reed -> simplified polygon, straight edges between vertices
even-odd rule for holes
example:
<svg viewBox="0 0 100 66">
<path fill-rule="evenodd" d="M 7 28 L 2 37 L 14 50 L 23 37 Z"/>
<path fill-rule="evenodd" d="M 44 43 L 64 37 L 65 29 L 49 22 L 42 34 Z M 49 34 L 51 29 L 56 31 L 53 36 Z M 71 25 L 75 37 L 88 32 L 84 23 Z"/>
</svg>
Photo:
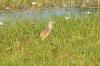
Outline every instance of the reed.
<svg viewBox="0 0 100 66">
<path fill-rule="evenodd" d="M 71 1 L 68 0 L 0 0 L 0 9 L 6 9 L 4 8 L 9 7 L 13 9 L 29 9 L 33 7 L 32 4 L 32 2 L 37 2 L 37 6 L 42 7 L 49 7 L 62 6 L 65 4 L 68 6 L 70 5 L 73 6 L 81 6 L 82 3 L 83 5 L 83 0 L 69 0 Z M 94 4 L 95 6 L 96 7 L 100 7 L 99 0 L 94 0 L 96 1 L 92 1 L 88 2 L 91 3 L 91 8 Z M 70 3 L 71 2 L 71 5 Z"/>
</svg>

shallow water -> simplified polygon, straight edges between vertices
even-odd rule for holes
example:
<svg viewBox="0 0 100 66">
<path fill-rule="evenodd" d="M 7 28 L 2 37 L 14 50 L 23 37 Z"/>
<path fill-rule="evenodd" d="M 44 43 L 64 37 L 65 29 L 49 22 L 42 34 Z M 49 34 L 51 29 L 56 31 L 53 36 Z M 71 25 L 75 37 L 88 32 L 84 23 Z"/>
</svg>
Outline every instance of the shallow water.
<svg viewBox="0 0 100 66">
<path fill-rule="evenodd" d="M 8 10 L 2 11 L 0 11 L 0 22 L 9 21 L 7 22 L 12 22 L 16 20 L 20 20 L 18 21 L 25 19 L 23 20 L 28 20 L 39 19 L 37 20 L 45 19 L 49 18 L 53 16 L 64 16 L 62 17 L 69 16 L 75 16 L 77 18 L 81 17 L 79 16 L 82 15 L 80 16 L 86 15 L 87 12 L 91 12 L 94 13 L 98 10 L 96 9 L 91 9 L 81 10 L 81 9 L 77 7 L 73 7 L 70 9 L 60 7 L 56 7 L 54 8 L 45 8 L 41 10 L 29 10 L 15 11 Z"/>
</svg>

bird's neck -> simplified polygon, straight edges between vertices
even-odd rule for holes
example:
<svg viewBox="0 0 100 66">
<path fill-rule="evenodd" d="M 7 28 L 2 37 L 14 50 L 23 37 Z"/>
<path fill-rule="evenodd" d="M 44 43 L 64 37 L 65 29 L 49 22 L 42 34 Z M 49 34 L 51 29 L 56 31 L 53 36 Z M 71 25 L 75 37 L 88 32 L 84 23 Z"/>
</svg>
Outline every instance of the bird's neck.
<svg viewBox="0 0 100 66">
<path fill-rule="evenodd" d="M 49 24 L 48 27 L 50 29 L 52 29 L 52 24 Z"/>
</svg>

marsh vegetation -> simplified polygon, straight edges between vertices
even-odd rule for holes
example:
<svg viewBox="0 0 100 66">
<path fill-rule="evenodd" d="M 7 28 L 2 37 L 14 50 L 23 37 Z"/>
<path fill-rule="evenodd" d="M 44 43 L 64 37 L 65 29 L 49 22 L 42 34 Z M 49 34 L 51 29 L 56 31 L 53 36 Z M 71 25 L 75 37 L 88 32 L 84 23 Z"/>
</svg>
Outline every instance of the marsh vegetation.
<svg viewBox="0 0 100 66">
<path fill-rule="evenodd" d="M 90 4 L 88 4 L 82 0 L 0 0 L 0 66 L 100 66 L 100 10 L 99 8 L 100 4 L 99 0 L 91 0 Z M 41 39 L 40 34 L 43 29 L 47 26 L 49 18 L 54 22 L 53 27 L 52 25 L 52 30 L 49 36 L 44 40 Z M 67 9 L 67 5 L 70 9 L 70 10 Z M 89 6 L 86 8 L 87 4 Z M 96 9 L 92 9 L 95 8 L 96 6 Z M 75 5 L 75 9 L 74 7 Z"/>
</svg>

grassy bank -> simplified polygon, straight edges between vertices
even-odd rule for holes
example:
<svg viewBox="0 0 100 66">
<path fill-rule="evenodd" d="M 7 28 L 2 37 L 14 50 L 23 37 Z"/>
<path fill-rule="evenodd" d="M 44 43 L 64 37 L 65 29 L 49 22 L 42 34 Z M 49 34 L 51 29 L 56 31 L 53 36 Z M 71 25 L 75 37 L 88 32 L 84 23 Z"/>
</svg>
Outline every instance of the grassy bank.
<svg viewBox="0 0 100 66">
<path fill-rule="evenodd" d="M 9 9 L 31 9 L 35 7 L 36 8 L 50 7 L 59 6 L 65 6 L 63 7 L 67 6 L 65 7 L 69 6 L 73 6 L 71 5 L 76 6 L 80 6 L 80 8 L 83 4 L 83 0 L 70 0 L 72 1 L 66 0 L 58 0 L 60 1 L 54 0 L 0 0 L 0 9 L 7 9 L 11 8 Z M 89 1 L 88 5 L 90 5 L 86 7 L 95 7 L 100 8 L 100 2 L 97 0 L 93 1 Z M 32 2 L 35 2 L 33 5 Z M 70 5 L 70 3 L 71 3 L 71 4 Z M 85 5 L 86 5 L 86 4 L 85 3 Z M 8 8 L 8 7 L 9 7 L 9 8 Z"/>
<path fill-rule="evenodd" d="M 66 20 L 62 17 L 60 17 L 54 18 L 55 23 L 54 24 L 53 29 L 50 36 L 45 40 L 44 41 L 40 38 L 39 34 L 46 25 L 48 23 L 43 21 L 38 22 L 34 21 L 35 22 L 25 22 L 25 21 L 13 23 L 5 23 L 5 24 L 0 26 L 0 66 L 100 66 L 100 17 L 98 14 L 98 16 L 82 18 L 78 19 L 74 19 Z"/>
</svg>

